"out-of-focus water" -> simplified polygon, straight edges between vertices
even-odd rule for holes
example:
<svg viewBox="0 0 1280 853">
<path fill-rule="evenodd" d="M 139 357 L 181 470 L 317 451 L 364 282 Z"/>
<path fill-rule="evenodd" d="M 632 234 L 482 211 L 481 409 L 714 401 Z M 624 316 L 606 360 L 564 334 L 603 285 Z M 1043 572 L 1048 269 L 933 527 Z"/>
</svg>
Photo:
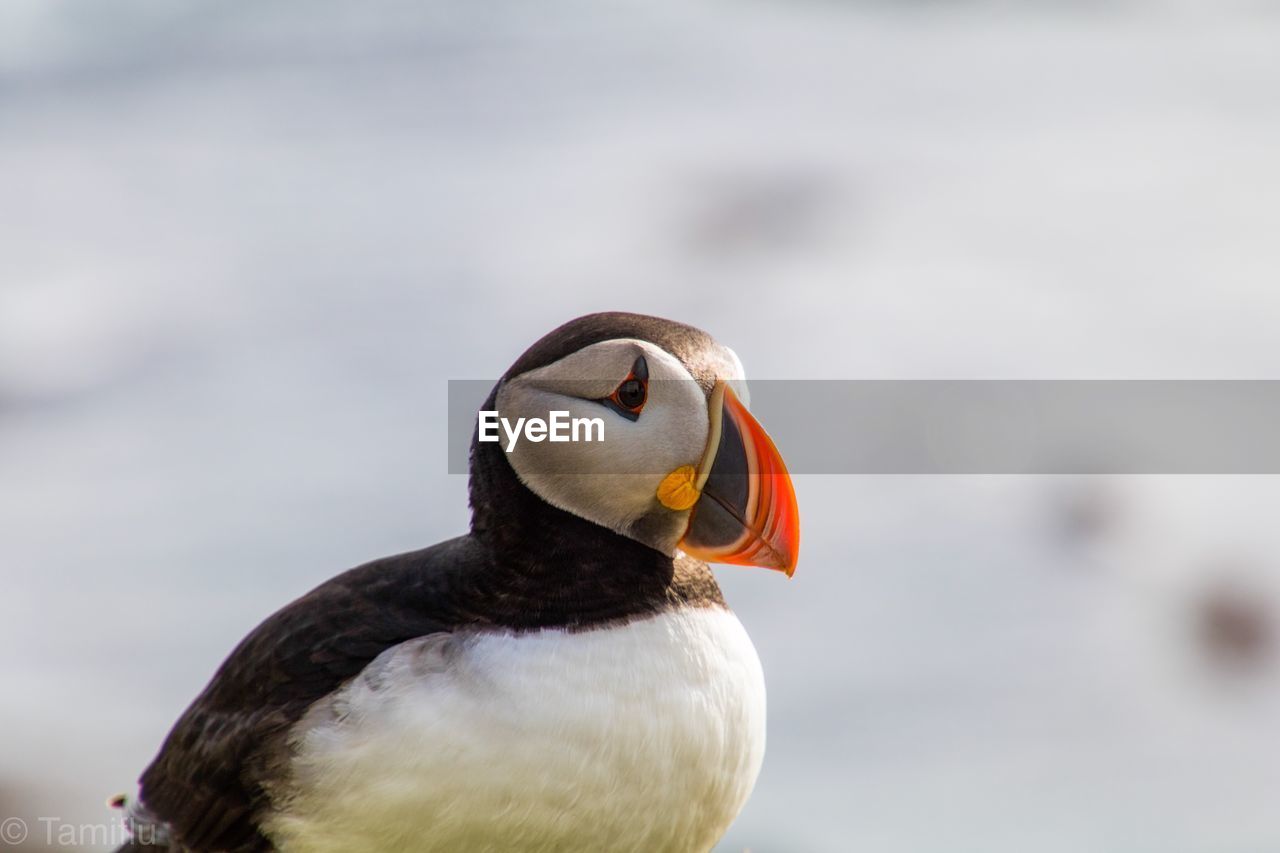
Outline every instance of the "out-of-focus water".
<svg viewBox="0 0 1280 853">
<path fill-rule="evenodd" d="M 241 635 L 276 607 L 347 566 L 460 533 L 466 524 L 465 479 L 445 474 L 446 379 L 497 376 L 526 345 L 566 318 L 610 307 L 655 313 L 703 326 L 739 352 L 750 375 L 773 378 L 1277 378 L 1280 247 L 1280 17 L 1263 4 L 994 5 L 671 2 L 423 4 L 60 2 L 19 0 L 0 7 L 0 700 L 0 812 L 102 823 L 106 795 L 128 789 L 174 719 Z M 1280 490 L 1273 478 L 1133 478 L 799 477 L 805 541 L 796 579 L 725 567 L 719 576 L 763 657 L 770 689 L 770 751 L 756 792 L 723 851 L 1250 851 L 1279 848 L 1280 541 L 1273 518 Z"/>
</svg>

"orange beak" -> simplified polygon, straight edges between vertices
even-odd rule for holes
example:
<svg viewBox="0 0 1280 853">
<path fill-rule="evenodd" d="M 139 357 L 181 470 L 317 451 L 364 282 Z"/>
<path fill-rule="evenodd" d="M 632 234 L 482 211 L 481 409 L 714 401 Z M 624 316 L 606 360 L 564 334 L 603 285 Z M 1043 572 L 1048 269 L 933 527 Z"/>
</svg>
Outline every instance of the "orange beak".
<svg viewBox="0 0 1280 853">
<path fill-rule="evenodd" d="M 792 576 L 798 560 L 799 536 L 798 507 L 791 479 L 780 455 L 770 437 L 723 381 L 716 383 L 710 400 L 711 428 L 707 450 L 700 465 L 695 486 L 700 492 L 680 547 L 691 556 L 711 562 L 764 567 L 782 571 Z"/>
</svg>

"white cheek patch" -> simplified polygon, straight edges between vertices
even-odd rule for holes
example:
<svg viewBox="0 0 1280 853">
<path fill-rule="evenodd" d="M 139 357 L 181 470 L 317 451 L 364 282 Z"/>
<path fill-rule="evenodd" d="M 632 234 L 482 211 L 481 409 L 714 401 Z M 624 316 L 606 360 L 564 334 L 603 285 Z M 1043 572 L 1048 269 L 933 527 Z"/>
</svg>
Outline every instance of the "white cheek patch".
<svg viewBox="0 0 1280 853">
<path fill-rule="evenodd" d="M 523 432 L 511 445 L 507 458 L 522 482 L 550 504 L 620 532 L 628 532 L 639 518 L 663 509 L 656 498 L 658 486 L 669 472 L 683 465 L 696 465 L 704 453 L 709 427 L 706 394 L 675 356 L 642 341 L 618 340 L 590 346 L 556 363 L 510 380 L 500 389 L 496 399 L 498 416 L 514 424 L 518 418 L 548 418 L 551 411 L 565 412 L 565 419 L 602 420 L 601 429 L 588 441 L 529 441 Z M 587 389 L 604 398 L 627 376 L 637 357 L 644 356 L 649 372 L 648 396 L 639 417 L 633 421 L 595 400 L 565 395 L 564 391 Z M 657 526 L 646 543 L 664 549 L 673 548 L 686 520 L 683 513 L 671 513 L 671 524 Z M 608 373 L 609 380 L 583 379 L 588 368 L 592 374 Z"/>
</svg>

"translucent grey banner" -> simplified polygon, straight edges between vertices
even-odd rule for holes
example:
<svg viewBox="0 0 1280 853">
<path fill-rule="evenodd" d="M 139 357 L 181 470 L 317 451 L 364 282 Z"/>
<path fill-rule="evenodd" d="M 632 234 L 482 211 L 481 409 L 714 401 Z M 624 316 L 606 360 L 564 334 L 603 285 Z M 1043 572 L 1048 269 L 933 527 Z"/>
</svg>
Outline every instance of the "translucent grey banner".
<svg viewBox="0 0 1280 853">
<path fill-rule="evenodd" d="M 792 474 L 1280 474 L 1280 380 L 1129 381 L 1057 380 L 995 381 L 969 380 L 758 380 L 749 382 L 751 412 L 772 437 Z M 478 412 L 495 382 L 484 380 L 450 380 L 448 472 L 465 474 Z M 598 406 L 609 439 L 627 425 L 614 412 Z"/>
</svg>

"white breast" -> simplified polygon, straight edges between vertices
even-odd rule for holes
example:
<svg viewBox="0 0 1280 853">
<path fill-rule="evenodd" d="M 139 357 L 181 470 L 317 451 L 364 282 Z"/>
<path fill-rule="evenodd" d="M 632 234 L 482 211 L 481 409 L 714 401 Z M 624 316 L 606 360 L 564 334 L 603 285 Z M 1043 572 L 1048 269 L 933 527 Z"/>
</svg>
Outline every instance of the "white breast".
<svg viewBox="0 0 1280 853">
<path fill-rule="evenodd" d="M 343 690 L 316 705 L 295 728 L 291 784 L 271 792 L 278 810 L 264 823 L 267 833 L 284 851 L 689 851 L 710 849 L 741 809 L 757 776 L 765 746 L 764 680 L 755 650 L 737 618 L 722 608 L 687 608 L 610 628 L 578 632 L 438 634 L 389 649 Z"/>
</svg>

